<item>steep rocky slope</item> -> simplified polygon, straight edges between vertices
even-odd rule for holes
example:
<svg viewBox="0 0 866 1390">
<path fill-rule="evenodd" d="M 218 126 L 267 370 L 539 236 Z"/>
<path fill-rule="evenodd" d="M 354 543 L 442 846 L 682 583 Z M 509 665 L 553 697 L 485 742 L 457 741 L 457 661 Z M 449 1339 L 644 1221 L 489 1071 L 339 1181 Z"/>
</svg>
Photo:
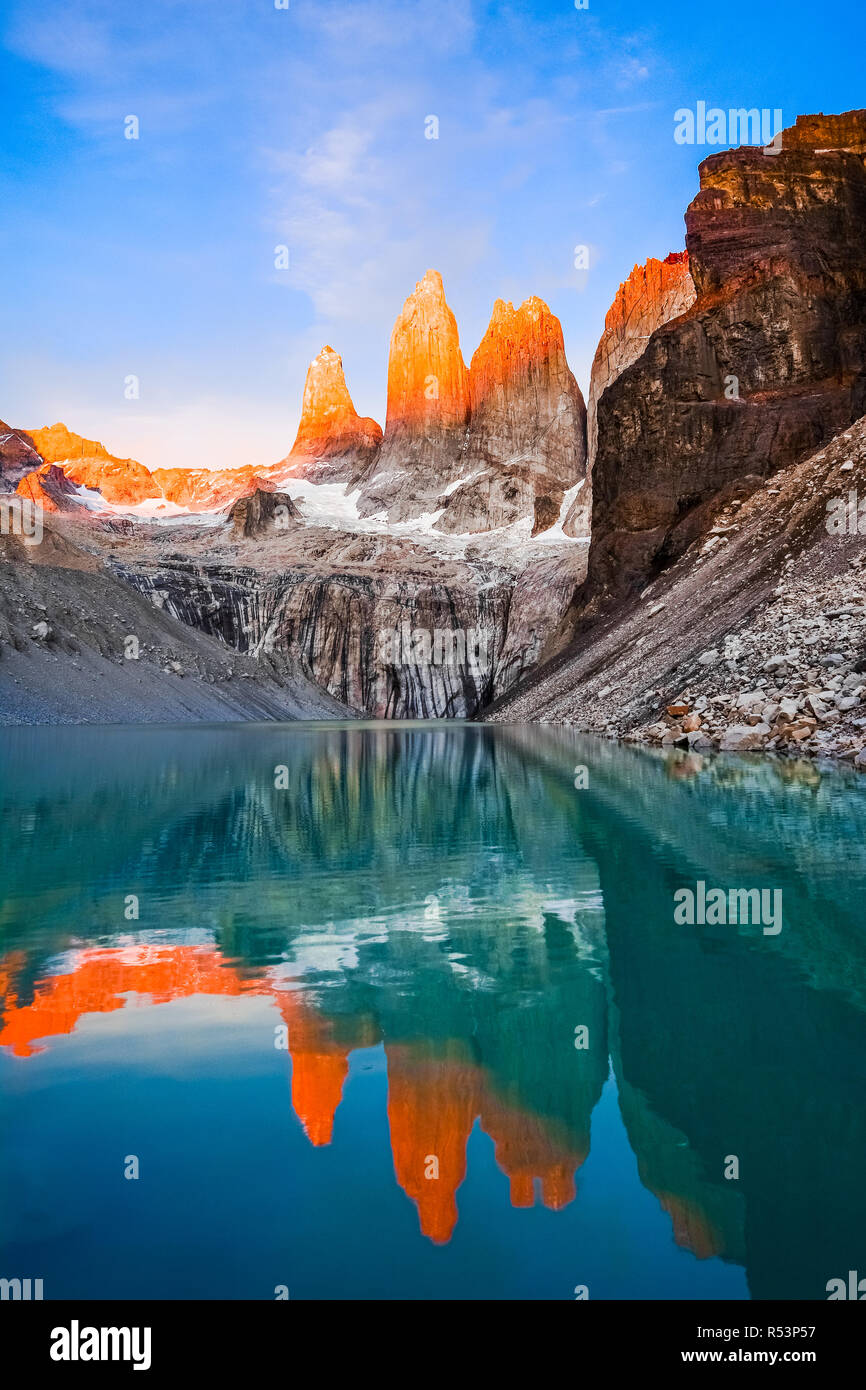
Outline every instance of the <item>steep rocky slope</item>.
<svg viewBox="0 0 866 1390">
<path fill-rule="evenodd" d="M 810 454 L 866 411 L 866 110 L 841 117 L 805 117 L 783 134 L 777 154 L 753 146 L 714 154 L 700 165 L 701 189 L 686 213 L 687 249 L 697 297 L 689 310 L 654 333 L 641 356 L 608 386 L 598 401 L 598 446 L 593 471 L 592 540 L 586 598 L 594 610 L 634 591 L 683 551 L 706 526 L 706 510 L 725 488 L 750 475 L 764 477 Z"/>
<path fill-rule="evenodd" d="M 284 653 L 264 654 L 255 660 L 229 648 L 211 636 L 181 624 L 108 571 L 98 555 L 76 543 L 76 523 L 46 517 L 44 538 L 39 546 L 25 546 L 16 537 L 0 535 L 0 724 L 128 723 L 348 717 L 351 712 L 312 683 L 296 662 Z M 91 530 L 79 529 L 90 545 Z"/>
<path fill-rule="evenodd" d="M 708 528 L 671 567 L 616 612 L 587 625 L 558 658 L 495 706 L 488 716 L 495 721 L 536 720 L 572 723 L 593 731 L 693 749 L 771 750 L 846 757 L 866 765 L 866 416 L 810 458 L 787 469 L 768 482 L 749 477 L 710 515 Z"/>
</svg>

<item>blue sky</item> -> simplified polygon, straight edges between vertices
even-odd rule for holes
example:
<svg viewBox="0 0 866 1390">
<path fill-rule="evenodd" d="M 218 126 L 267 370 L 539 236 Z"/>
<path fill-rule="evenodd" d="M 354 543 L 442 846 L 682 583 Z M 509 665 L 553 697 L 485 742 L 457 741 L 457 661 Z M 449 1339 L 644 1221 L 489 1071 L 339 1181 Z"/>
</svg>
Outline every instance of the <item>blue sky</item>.
<svg viewBox="0 0 866 1390">
<path fill-rule="evenodd" d="M 113 0 L 4 0 L 0 7 L 0 257 L 4 330 L 0 347 L 0 418 L 30 429 L 58 420 L 152 466 L 228 466 L 276 461 L 293 443 L 307 362 L 327 341 L 341 353 L 356 408 L 383 421 L 390 327 L 405 297 L 430 265 L 442 271 L 467 363 L 486 326 L 494 299 L 541 295 L 562 319 L 569 359 L 586 395 L 591 359 L 612 297 L 634 264 L 684 246 L 683 212 L 698 186 L 697 163 L 713 149 L 679 145 L 673 139 L 675 109 L 696 106 L 782 108 L 787 125 L 801 112 L 865 106 L 863 0 L 693 6 L 613 0 L 489 3 L 473 0 L 291 0 L 287 10 L 268 0 L 153 0 L 128 6 Z M 574 247 L 590 246 L 590 270 L 574 270 Z M 274 247 L 290 247 L 289 270 L 274 269 Z M 140 378 L 140 399 L 123 398 L 128 375 Z M 123 137 L 128 115 L 139 117 L 139 140 Z M 439 117 L 439 139 L 424 138 L 429 115 Z"/>
</svg>

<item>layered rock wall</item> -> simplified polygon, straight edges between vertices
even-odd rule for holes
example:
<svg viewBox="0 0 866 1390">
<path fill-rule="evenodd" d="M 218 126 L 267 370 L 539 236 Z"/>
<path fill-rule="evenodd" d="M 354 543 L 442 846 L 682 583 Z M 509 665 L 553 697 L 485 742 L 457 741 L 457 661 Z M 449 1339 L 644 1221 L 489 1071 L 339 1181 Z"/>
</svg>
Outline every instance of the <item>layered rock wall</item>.
<svg viewBox="0 0 866 1390">
<path fill-rule="evenodd" d="M 248 566 L 180 565 L 114 566 L 118 572 L 168 614 L 248 655 L 288 655 L 316 684 L 354 710 L 379 718 L 469 718 L 493 697 L 495 674 L 507 627 L 512 582 L 506 573 L 494 570 L 480 577 L 469 566 L 454 566 L 440 577 L 426 578 L 408 566 L 406 548 L 398 545 L 391 564 L 364 565 L 361 553 L 345 557 L 342 566 L 292 566 L 270 579 Z"/>
</svg>

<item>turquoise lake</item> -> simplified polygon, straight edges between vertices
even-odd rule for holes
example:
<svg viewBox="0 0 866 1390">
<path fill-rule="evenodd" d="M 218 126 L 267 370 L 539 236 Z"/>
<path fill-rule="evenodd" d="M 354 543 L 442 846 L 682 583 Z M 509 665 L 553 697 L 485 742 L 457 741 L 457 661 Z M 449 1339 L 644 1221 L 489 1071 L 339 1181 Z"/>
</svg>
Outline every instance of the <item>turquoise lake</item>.
<svg viewBox="0 0 866 1390">
<path fill-rule="evenodd" d="M 42 1278 L 45 1298 L 460 1299 L 826 1298 L 826 1282 L 866 1265 L 866 776 L 797 762 L 665 754 L 593 740 L 555 727 L 427 724 L 0 730 L 0 1277 Z M 782 930 L 769 935 L 759 921 L 687 926 L 674 921 L 674 893 L 697 886 L 781 891 Z"/>
</svg>

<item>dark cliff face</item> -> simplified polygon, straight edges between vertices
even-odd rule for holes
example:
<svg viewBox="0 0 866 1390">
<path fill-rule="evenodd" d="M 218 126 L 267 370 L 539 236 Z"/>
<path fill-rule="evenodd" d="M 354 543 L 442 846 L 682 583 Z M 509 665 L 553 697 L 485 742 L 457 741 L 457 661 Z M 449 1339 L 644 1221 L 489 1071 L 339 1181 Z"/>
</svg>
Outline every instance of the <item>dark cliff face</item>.
<svg viewBox="0 0 866 1390">
<path fill-rule="evenodd" d="M 839 117 L 805 117 L 783 134 L 776 154 L 754 146 L 710 156 L 700 167 L 701 189 L 686 213 L 687 246 L 697 297 L 691 309 L 653 334 L 642 357 L 612 382 L 599 401 L 591 546 L 586 596 L 592 608 L 641 587 L 656 571 L 680 555 L 703 526 L 702 510 L 725 490 L 766 476 L 807 456 L 866 412 L 866 110 Z"/>
<path fill-rule="evenodd" d="M 593 360 L 587 406 L 587 476 L 564 520 L 563 531 L 570 536 L 589 539 L 592 513 L 592 469 L 597 449 L 597 403 L 607 388 L 622 372 L 642 355 L 651 336 L 662 326 L 685 312 L 695 300 L 695 289 L 689 270 L 687 252 L 672 252 L 663 260 L 649 258 L 644 265 L 636 266 L 621 285 L 605 319 L 605 326 Z"/>
</svg>

